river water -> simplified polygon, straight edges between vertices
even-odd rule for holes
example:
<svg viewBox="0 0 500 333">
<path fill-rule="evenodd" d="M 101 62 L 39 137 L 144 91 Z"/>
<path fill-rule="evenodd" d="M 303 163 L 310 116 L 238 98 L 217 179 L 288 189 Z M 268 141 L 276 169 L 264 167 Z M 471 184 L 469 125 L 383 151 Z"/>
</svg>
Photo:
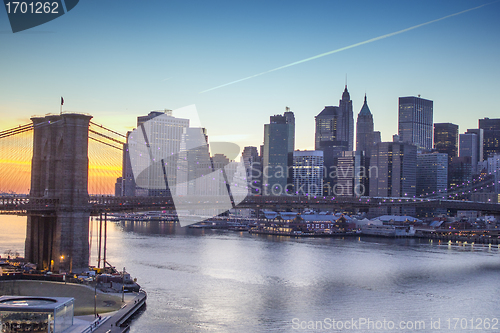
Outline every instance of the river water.
<svg viewBox="0 0 500 333">
<path fill-rule="evenodd" d="M 130 332 L 319 332 L 430 331 L 443 332 L 498 331 L 500 314 L 500 254 L 497 246 L 459 245 L 415 239 L 394 239 L 349 237 L 341 238 L 293 238 L 278 236 L 251 235 L 245 232 L 216 231 L 180 228 L 168 223 L 154 222 L 108 222 L 108 260 L 119 269 L 126 269 L 148 293 L 147 310 L 133 321 Z M 26 218 L 0 216 L 0 254 L 9 249 L 23 253 Z M 95 245 L 91 259 L 95 260 Z"/>
</svg>

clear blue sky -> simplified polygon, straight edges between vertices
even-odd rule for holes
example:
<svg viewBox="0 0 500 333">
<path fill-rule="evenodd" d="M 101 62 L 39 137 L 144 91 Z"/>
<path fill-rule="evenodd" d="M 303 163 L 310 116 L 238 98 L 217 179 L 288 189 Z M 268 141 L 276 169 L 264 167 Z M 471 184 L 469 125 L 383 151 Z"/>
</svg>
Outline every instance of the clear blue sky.
<svg viewBox="0 0 500 333">
<path fill-rule="evenodd" d="M 389 140 L 397 130 L 397 101 L 400 96 L 418 95 L 434 101 L 434 121 L 458 123 L 461 132 L 476 127 L 478 118 L 500 116 L 497 98 L 500 91 L 500 1 L 495 3 L 402 33 L 206 92 L 203 91 L 317 55 L 398 31 L 488 3 L 488 1 L 287 1 L 281 0 L 253 1 L 152 1 L 82 0 L 72 11 L 53 21 L 32 29 L 12 34 L 5 9 L 0 8 L 0 111 L 3 129 L 28 122 L 31 115 L 59 112 L 60 95 L 65 99 L 64 110 L 89 113 L 100 123 L 123 132 L 135 126 L 137 116 L 159 109 L 173 109 L 195 104 L 212 141 L 232 141 L 242 146 L 263 144 L 263 124 L 268 122 L 270 115 L 282 113 L 288 105 L 296 115 L 296 148 L 311 149 L 314 145 L 314 117 L 327 105 L 337 105 L 343 91 L 346 74 L 356 117 L 362 105 L 365 92 L 375 121 L 375 129 L 381 131 L 383 140 Z"/>
</svg>

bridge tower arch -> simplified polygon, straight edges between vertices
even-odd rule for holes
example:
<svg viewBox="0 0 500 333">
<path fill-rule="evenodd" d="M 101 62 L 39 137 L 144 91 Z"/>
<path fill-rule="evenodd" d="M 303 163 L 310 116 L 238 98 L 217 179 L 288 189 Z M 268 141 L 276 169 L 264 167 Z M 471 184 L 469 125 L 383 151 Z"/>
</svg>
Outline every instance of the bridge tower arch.
<svg viewBox="0 0 500 333">
<path fill-rule="evenodd" d="M 89 220 L 90 212 L 88 190 L 88 135 L 89 123 L 92 116 L 74 113 L 66 113 L 58 115 L 51 115 L 31 118 L 34 129 L 30 198 L 54 199 L 58 201 L 55 210 L 51 212 L 42 212 L 30 211 L 28 215 L 25 249 L 26 259 L 37 264 L 38 269 L 46 269 L 57 272 L 81 272 L 88 269 L 89 255 Z"/>
</svg>

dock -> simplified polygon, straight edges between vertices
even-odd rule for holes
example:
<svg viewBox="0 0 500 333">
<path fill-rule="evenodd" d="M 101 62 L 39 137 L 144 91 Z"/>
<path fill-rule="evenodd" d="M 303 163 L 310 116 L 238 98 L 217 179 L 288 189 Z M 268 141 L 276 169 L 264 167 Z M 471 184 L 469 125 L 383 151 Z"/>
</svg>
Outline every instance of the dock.
<svg viewBox="0 0 500 333">
<path fill-rule="evenodd" d="M 100 320 L 87 321 L 87 323 L 82 325 L 83 320 L 79 320 L 77 316 L 74 318 L 81 323 L 74 325 L 73 329 L 69 329 L 69 333 L 121 333 L 126 332 L 131 328 L 127 323 L 129 319 L 141 309 L 146 303 L 147 296 L 146 292 L 141 290 L 140 292 L 134 294 L 135 297 L 130 297 L 130 294 L 126 294 L 125 302 L 120 310 L 102 315 Z"/>
</svg>

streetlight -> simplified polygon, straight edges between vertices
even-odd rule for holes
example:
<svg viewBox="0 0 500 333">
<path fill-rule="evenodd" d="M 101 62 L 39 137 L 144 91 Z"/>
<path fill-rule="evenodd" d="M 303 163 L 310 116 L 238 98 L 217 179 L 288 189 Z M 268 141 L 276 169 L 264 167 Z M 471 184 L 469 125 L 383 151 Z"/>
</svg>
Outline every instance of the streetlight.
<svg viewBox="0 0 500 333">
<path fill-rule="evenodd" d="M 62 272 L 63 266 L 64 255 L 61 255 L 60 257 L 59 272 L 60 273 Z M 63 275 L 63 279 L 66 285 L 66 275 Z"/>
</svg>

